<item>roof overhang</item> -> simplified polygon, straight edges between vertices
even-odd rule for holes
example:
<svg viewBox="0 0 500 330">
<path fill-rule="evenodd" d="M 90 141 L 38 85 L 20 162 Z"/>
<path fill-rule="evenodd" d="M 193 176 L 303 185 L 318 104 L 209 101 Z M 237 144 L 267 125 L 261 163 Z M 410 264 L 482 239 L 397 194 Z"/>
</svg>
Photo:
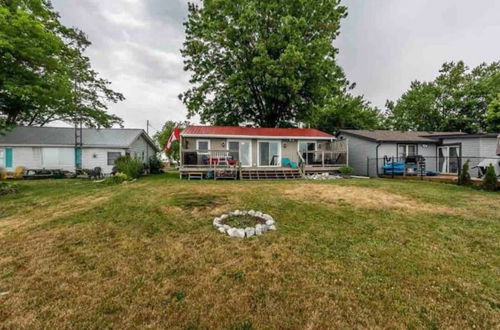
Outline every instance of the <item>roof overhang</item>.
<svg viewBox="0 0 500 330">
<path fill-rule="evenodd" d="M 274 139 L 281 140 L 285 139 L 304 140 L 336 140 L 335 136 L 327 137 L 323 136 L 319 137 L 311 136 L 271 136 L 249 135 L 231 135 L 209 134 L 189 134 L 181 133 L 181 137 L 196 138 L 211 138 L 234 139 L 263 139 L 267 140 Z"/>
</svg>

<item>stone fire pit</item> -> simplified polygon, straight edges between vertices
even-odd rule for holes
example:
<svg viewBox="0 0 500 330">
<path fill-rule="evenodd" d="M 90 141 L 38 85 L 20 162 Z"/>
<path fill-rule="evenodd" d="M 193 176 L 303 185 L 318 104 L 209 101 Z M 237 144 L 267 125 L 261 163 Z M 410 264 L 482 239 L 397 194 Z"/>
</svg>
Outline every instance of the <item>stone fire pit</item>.
<svg viewBox="0 0 500 330">
<path fill-rule="evenodd" d="M 243 211 L 238 210 L 216 217 L 213 221 L 213 225 L 219 232 L 224 233 L 232 237 L 237 237 L 242 238 L 246 237 L 259 236 L 268 231 L 277 229 L 275 223 L 274 219 L 269 215 L 261 212 L 252 210 L 248 211 Z M 227 224 L 228 220 L 238 217 L 245 217 L 243 216 L 255 218 L 255 226 L 248 226 L 244 228 L 233 227 Z"/>
</svg>

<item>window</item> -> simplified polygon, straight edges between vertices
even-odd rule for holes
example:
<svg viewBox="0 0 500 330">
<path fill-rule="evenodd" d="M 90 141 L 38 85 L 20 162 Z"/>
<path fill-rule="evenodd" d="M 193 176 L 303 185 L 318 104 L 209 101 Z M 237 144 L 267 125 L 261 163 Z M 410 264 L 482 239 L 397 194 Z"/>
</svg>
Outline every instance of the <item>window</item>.
<svg viewBox="0 0 500 330">
<path fill-rule="evenodd" d="M 196 143 L 198 154 L 208 154 L 208 152 L 210 148 L 210 141 L 208 140 L 197 140 Z"/>
<path fill-rule="evenodd" d="M 115 161 L 121 156 L 121 152 L 108 152 L 107 155 L 107 165 L 115 165 Z"/>
<path fill-rule="evenodd" d="M 240 161 L 243 167 L 250 167 L 252 164 L 252 156 L 251 151 L 252 149 L 250 140 L 242 140 L 238 141 L 232 140 L 234 141 L 228 141 L 228 145 L 229 155 L 231 155 L 232 159 Z"/>
<path fill-rule="evenodd" d="M 58 169 L 62 166 L 75 166 L 75 153 L 74 148 L 42 148 L 41 152 L 42 160 L 42 167 L 52 169 Z"/>
<path fill-rule="evenodd" d="M 415 144 L 398 144 L 398 153 L 397 157 L 400 159 L 407 157 L 416 156 L 417 154 L 417 145 Z"/>
<path fill-rule="evenodd" d="M 299 140 L 298 147 L 299 151 L 302 156 L 302 157 L 306 162 L 306 164 L 312 164 L 314 163 L 315 155 L 314 151 L 316 151 L 317 147 L 316 142 L 300 141 Z"/>
<path fill-rule="evenodd" d="M 281 165 L 281 143 L 277 141 L 258 141 L 258 156 L 259 158 L 258 165 L 262 167 L 268 166 L 277 167 Z"/>
</svg>

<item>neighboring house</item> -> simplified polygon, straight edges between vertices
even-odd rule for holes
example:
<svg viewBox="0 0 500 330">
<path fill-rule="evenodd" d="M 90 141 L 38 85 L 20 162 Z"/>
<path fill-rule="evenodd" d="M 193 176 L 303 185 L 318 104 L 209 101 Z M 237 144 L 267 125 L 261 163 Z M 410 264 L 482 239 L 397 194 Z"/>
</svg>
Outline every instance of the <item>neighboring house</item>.
<svg viewBox="0 0 500 330">
<path fill-rule="evenodd" d="M 278 174 L 282 173 L 286 169 L 286 173 L 302 172 L 290 175 L 293 177 L 307 173 L 335 171 L 347 163 L 346 141 L 337 142 L 334 136 L 315 129 L 301 128 L 262 128 L 223 126 L 188 126 L 181 134 L 181 161 L 180 168 L 181 176 L 200 175 L 205 175 L 210 172 L 217 176 L 217 170 L 235 169 L 240 172 L 242 178 L 280 178 Z M 230 172 L 228 177 L 233 177 Z"/>
<path fill-rule="evenodd" d="M 496 139 L 498 134 L 468 134 L 460 132 L 427 132 L 405 131 L 373 130 L 340 130 L 339 138 L 348 139 L 349 165 L 354 168 L 356 174 L 374 177 L 383 174 L 382 167 L 386 162 L 394 160 L 401 160 L 408 156 L 422 155 L 426 160 L 426 170 L 447 174 L 457 174 L 461 164 L 469 159 L 472 176 L 478 174 L 476 167 L 482 160 L 489 158 L 496 158 Z"/>
<path fill-rule="evenodd" d="M 0 168 L 4 168 L 8 171 L 12 171 L 18 166 L 23 166 L 27 169 L 58 169 L 70 171 L 75 171 L 77 165 L 84 169 L 92 169 L 96 167 L 101 167 L 103 173 L 111 173 L 115 161 L 119 156 L 128 154 L 145 162 L 159 151 L 157 147 L 143 129 L 100 129 L 82 128 L 82 149 L 81 154 L 75 146 L 75 129 L 58 127 L 17 127 L 0 136 Z"/>
</svg>

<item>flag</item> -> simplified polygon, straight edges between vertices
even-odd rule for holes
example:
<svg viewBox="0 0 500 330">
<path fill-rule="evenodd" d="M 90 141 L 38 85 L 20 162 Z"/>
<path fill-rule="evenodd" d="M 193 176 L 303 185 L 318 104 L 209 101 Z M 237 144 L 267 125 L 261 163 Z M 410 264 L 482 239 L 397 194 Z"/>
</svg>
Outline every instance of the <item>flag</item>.
<svg viewBox="0 0 500 330">
<path fill-rule="evenodd" d="M 169 139 L 165 147 L 165 152 L 168 152 L 170 149 L 173 142 L 179 140 L 180 138 L 180 132 L 179 128 L 175 127 L 172 133 L 172 134 Z"/>
</svg>

